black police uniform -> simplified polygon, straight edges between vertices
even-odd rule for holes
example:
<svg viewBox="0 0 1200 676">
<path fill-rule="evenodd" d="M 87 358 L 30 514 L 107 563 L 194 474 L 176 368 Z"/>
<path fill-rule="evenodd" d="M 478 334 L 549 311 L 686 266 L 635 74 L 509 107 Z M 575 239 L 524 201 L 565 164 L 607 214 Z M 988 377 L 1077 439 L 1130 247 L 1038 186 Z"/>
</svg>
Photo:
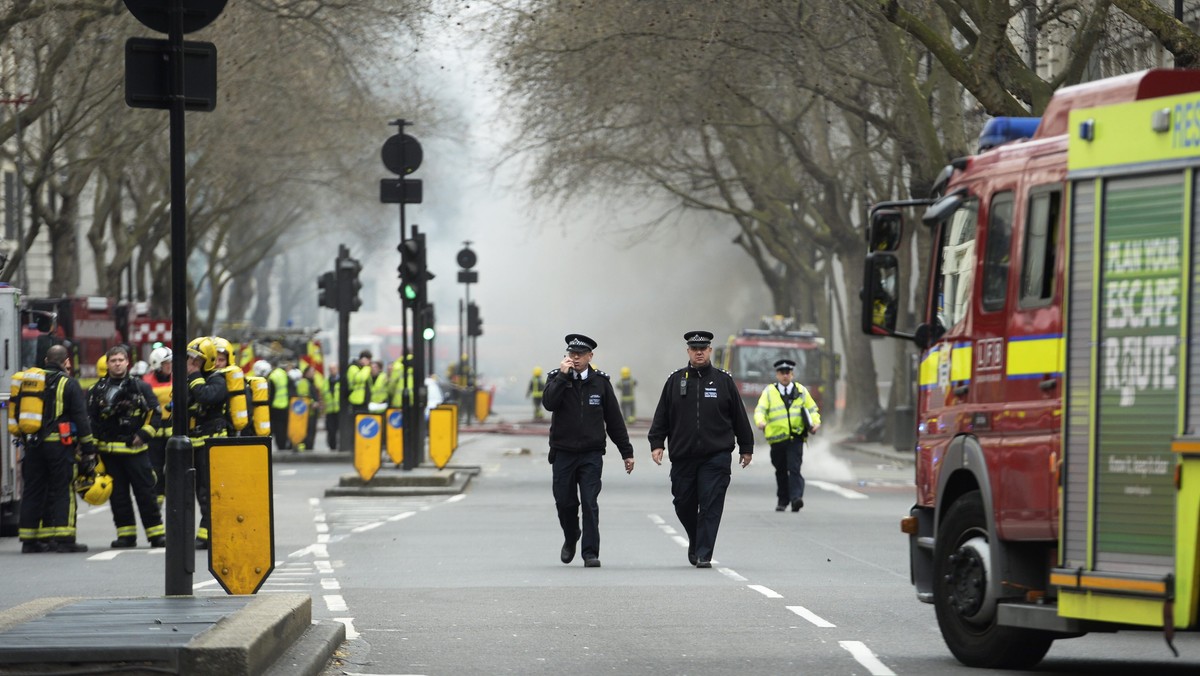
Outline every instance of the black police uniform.
<svg viewBox="0 0 1200 676">
<path fill-rule="evenodd" d="M 48 363 L 44 398 L 44 423 L 39 433 L 23 436 L 22 474 L 23 490 L 19 519 L 19 537 L 23 544 L 22 552 L 57 551 L 64 552 L 87 551 L 87 546 L 76 543 L 76 503 L 71 488 L 76 472 L 76 447 L 85 458 L 94 458 L 95 448 L 86 409 L 86 399 L 82 389 L 74 379 L 67 375 L 60 365 Z"/>
<path fill-rule="evenodd" d="M 112 547 L 132 547 L 136 545 L 137 528 L 134 510 L 135 500 L 147 540 L 155 547 L 165 546 L 165 531 L 155 491 L 156 477 L 150 460 L 148 443 L 154 439 L 155 432 L 162 424 L 160 405 L 152 387 L 141 379 L 128 375 L 118 379 L 107 377 L 100 379 L 88 394 L 88 413 L 92 424 L 97 447 L 113 485 L 110 501 L 117 537 Z M 131 446 L 135 438 L 142 442 L 136 449 Z"/>
<path fill-rule="evenodd" d="M 574 372 L 563 374 L 559 369 L 550 373 L 543 392 L 542 405 L 552 413 L 549 438 L 550 460 L 553 466 L 553 491 L 560 523 L 564 535 L 563 562 L 568 563 L 573 559 L 575 542 L 581 538 L 582 554 L 585 563 L 599 556 L 598 499 L 607 435 L 616 445 L 622 458 L 632 458 L 633 451 L 617 398 L 608 375 L 589 366 L 585 378 Z M 579 516 L 582 502 L 582 532 Z"/>
<path fill-rule="evenodd" d="M 689 538 L 689 561 L 694 564 L 711 560 L 722 515 L 725 496 L 730 481 L 733 449 L 736 442 L 740 454 L 752 454 L 754 443 L 753 430 L 732 375 L 711 365 L 698 370 L 690 365 L 670 374 L 663 388 L 648 435 L 651 449 L 666 448 L 671 462 L 671 480 L 675 511 Z"/>
</svg>

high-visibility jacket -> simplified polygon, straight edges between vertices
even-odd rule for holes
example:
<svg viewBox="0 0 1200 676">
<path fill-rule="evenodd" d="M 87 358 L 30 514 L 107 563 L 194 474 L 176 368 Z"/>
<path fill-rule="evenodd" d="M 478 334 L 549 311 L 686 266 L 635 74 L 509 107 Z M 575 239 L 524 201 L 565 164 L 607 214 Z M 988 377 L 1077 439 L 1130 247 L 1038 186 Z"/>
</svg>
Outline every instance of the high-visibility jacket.
<svg viewBox="0 0 1200 676">
<path fill-rule="evenodd" d="M 387 386 L 390 393 L 390 405 L 394 407 L 401 407 L 404 403 L 404 390 L 409 391 L 409 401 L 413 401 L 413 370 L 405 365 L 404 360 L 398 359 L 392 363 L 387 382 Z"/>
<path fill-rule="evenodd" d="M 804 419 L 806 411 L 810 424 L 815 427 L 820 424 L 820 417 L 816 403 L 806 388 L 798 383 L 793 383 L 797 395 L 787 407 L 777 385 L 768 385 L 763 391 L 755 410 L 754 417 L 756 426 L 765 423 L 764 432 L 768 444 L 773 444 L 785 441 L 796 436 L 805 436 L 811 430 L 806 427 Z"/>
<path fill-rule="evenodd" d="M 371 380 L 371 369 L 369 365 L 365 366 L 357 364 L 351 364 L 347 370 L 346 376 L 349 389 L 349 403 L 354 406 L 361 406 L 367 403 L 368 391 Z"/>
<path fill-rule="evenodd" d="M 382 372 L 374 378 L 370 388 L 370 403 L 386 405 L 389 398 L 388 375 Z"/>
<path fill-rule="evenodd" d="M 543 394 L 544 385 L 542 377 L 536 375 L 531 377 L 531 379 L 527 388 L 527 395 L 535 399 L 541 398 Z"/>
<path fill-rule="evenodd" d="M 277 367 L 268 374 L 268 380 L 272 389 L 272 397 L 270 403 L 270 408 L 281 409 L 287 409 L 289 406 L 289 386 L 290 380 L 285 370 L 281 367 Z"/>
<path fill-rule="evenodd" d="M 319 372 L 315 372 L 314 375 L 316 390 L 319 394 L 326 414 L 337 413 L 340 408 L 337 389 L 331 386 L 328 378 Z"/>
</svg>

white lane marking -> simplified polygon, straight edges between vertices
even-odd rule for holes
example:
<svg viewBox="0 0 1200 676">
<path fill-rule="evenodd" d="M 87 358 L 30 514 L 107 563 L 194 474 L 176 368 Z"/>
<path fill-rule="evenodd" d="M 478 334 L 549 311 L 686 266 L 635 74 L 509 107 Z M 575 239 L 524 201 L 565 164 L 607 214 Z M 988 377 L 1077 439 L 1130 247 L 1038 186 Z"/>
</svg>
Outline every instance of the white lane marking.
<svg viewBox="0 0 1200 676">
<path fill-rule="evenodd" d="M 341 595 L 331 594 L 333 595 L 324 595 L 323 597 L 328 611 L 333 612 L 343 612 L 349 610 L 344 599 Z"/>
<path fill-rule="evenodd" d="M 689 543 L 687 538 L 680 536 L 676 535 L 671 537 L 676 543 L 685 548 L 689 548 Z"/>
<path fill-rule="evenodd" d="M 326 515 L 322 512 L 314 515 L 314 522 L 318 523 L 322 523 L 326 521 Z"/>
<path fill-rule="evenodd" d="M 397 514 L 387 518 L 387 521 L 391 522 L 395 522 L 403 519 L 408 518 L 416 514 L 416 512 L 412 512 L 411 511 Z"/>
<path fill-rule="evenodd" d="M 283 469 L 279 470 L 279 476 L 292 476 L 297 474 L 298 470 L 294 469 Z"/>
<path fill-rule="evenodd" d="M 319 504 L 321 499 L 317 498 L 309 498 L 309 502 L 310 506 L 315 506 Z"/>
<path fill-rule="evenodd" d="M 340 622 L 345 626 L 346 640 L 353 640 L 359 638 L 359 633 L 354 629 L 353 622 L 354 618 L 348 617 L 341 617 L 339 618 L 333 618 L 335 621 Z"/>
<path fill-rule="evenodd" d="M 815 480 L 810 480 L 805 483 L 821 489 L 832 492 L 849 499 L 868 499 L 869 495 L 848 489 L 833 483 Z"/>
<path fill-rule="evenodd" d="M 822 627 L 831 628 L 836 626 L 812 612 L 802 606 L 786 606 L 787 609 L 818 627 Z"/>
<path fill-rule="evenodd" d="M 719 568 L 718 571 L 722 574 L 736 581 L 743 582 L 747 581 L 747 579 L 729 568 Z"/>
<path fill-rule="evenodd" d="M 328 558 L 328 552 L 325 544 L 313 544 L 289 554 L 289 558 L 295 558 L 311 554 L 315 557 L 320 558 Z"/>
<path fill-rule="evenodd" d="M 752 584 L 747 587 L 758 592 L 768 598 L 783 598 L 782 595 L 762 585 Z"/>
<path fill-rule="evenodd" d="M 324 545 L 330 542 L 330 534 L 320 534 L 320 532 L 317 536 L 317 541 L 318 545 Z"/>
<path fill-rule="evenodd" d="M 111 560 L 128 550 L 109 550 L 107 551 L 98 553 L 87 557 L 87 560 L 94 561 L 102 561 Z"/>
<path fill-rule="evenodd" d="M 885 666 L 865 644 L 859 641 L 839 641 L 839 645 L 846 650 L 863 666 L 868 669 L 873 676 L 895 676 L 894 672 Z"/>
<path fill-rule="evenodd" d="M 319 533 L 324 534 L 329 532 L 329 526 L 324 523 L 316 523 L 316 531 Z"/>
<path fill-rule="evenodd" d="M 333 570 L 332 563 L 326 560 L 317 560 L 312 563 L 320 574 L 332 574 Z"/>
<path fill-rule="evenodd" d="M 335 578 L 321 578 L 321 588 L 327 591 L 335 591 L 341 589 L 340 584 Z"/>
<path fill-rule="evenodd" d="M 352 529 L 351 533 L 360 533 L 365 532 L 384 525 L 384 522 L 373 522 Z"/>
<path fill-rule="evenodd" d="M 448 503 L 452 503 L 460 501 L 465 499 L 466 495 L 462 493 L 450 497 L 445 501 Z"/>
<path fill-rule="evenodd" d="M 665 533 L 669 535 L 675 535 L 679 532 L 671 526 L 663 524 L 658 527 Z"/>
<path fill-rule="evenodd" d="M 214 579 L 192 584 L 194 590 L 218 584 L 218 582 Z"/>
<path fill-rule="evenodd" d="M 655 514 L 649 514 L 648 517 L 653 523 L 657 524 L 661 524 L 666 523 L 663 518 Z"/>
</svg>

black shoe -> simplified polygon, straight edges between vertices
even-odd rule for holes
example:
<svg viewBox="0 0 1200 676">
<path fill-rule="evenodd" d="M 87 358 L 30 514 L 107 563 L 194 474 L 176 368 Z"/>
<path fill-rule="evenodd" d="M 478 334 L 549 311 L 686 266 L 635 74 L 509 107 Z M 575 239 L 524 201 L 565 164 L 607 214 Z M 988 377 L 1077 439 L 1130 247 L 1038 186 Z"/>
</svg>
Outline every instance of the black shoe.
<svg viewBox="0 0 1200 676">
<path fill-rule="evenodd" d="M 579 539 L 579 535 L 575 538 L 566 540 L 560 552 L 560 559 L 562 563 L 569 564 L 574 559 L 576 552 L 576 544 Z"/>
<path fill-rule="evenodd" d="M 697 568 L 711 568 L 712 566 L 711 561 L 706 560 L 704 561 L 699 561 L 695 564 Z"/>
<path fill-rule="evenodd" d="M 782 512 L 786 510 L 787 506 L 786 504 L 777 504 L 775 508 L 775 511 L 780 512 Z"/>
<path fill-rule="evenodd" d="M 36 541 L 27 541 L 22 543 L 22 553 L 43 553 L 47 552 L 51 549 L 51 545 L 48 543 Z"/>
<path fill-rule="evenodd" d="M 111 542 L 110 546 L 115 549 L 134 548 L 137 546 L 137 541 L 135 536 L 121 536 Z"/>
<path fill-rule="evenodd" d="M 57 542 L 54 551 L 58 553 L 80 553 L 88 551 L 88 545 L 74 542 Z"/>
<path fill-rule="evenodd" d="M 791 511 L 795 512 L 799 511 L 804 506 L 804 502 L 802 498 L 798 498 L 791 501 Z"/>
<path fill-rule="evenodd" d="M 150 548 L 166 548 L 166 539 L 164 535 L 160 535 L 149 538 Z"/>
<path fill-rule="evenodd" d="M 687 556 L 690 564 L 694 566 L 698 564 L 698 559 L 696 555 L 694 550 L 689 548 Z"/>
<path fill-rule="evenodd" d="M 209 543 L 207 539 L 196 538 L 195 543 L 195 550 L 205 550 L 209 549 Z"/>
<path fill-rule="evenodd" d="M 595 557 L 590 558 L 586 558 L 584 561 L 584 567 L 601 567 L 601 563 L 599 559 Z"/>
</svg>

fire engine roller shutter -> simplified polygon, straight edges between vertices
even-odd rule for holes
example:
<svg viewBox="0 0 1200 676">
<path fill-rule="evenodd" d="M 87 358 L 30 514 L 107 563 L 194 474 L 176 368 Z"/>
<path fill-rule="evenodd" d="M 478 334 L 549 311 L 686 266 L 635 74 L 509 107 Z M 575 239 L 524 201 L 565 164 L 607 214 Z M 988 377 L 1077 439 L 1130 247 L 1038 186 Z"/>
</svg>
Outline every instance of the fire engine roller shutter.
<svg viewBox="0 0 1200 676">
<path fill-rule="evenodd" d="M 1193 170 L 1193 174 L 1190 248 L 1192 256 L 1190 272 L 1185 277 L 1193 280 L 1188 307 L 1184 309 L 1190 319 L 1188 349 L 1188 379 L 1184 429 L 1200 433 L 1200 347 L 1193 344 L 1197 336 L 1200 336 L 1200 216 L 1200 171 Z"/>
<path fill-rule="evenodd" d="M 1068 329 L 1066 395 L 1067 423 L 1063 442 L 1064 456 L 1063 479 L 1064 483 L 1063 546 L 1063 568 L 1085 567 L 1087 563 L 1087 540 L 1089 477 L 1090 411 L 1092 383 L 1091 352 L 1092 335 Z M 1068 327 L 1092 326 L 1094 281 L 1092 275 L 1095 239 L 1095 179 L 1085 179 L 1073 183 L 1071 190 L 1073 203 L 1069 254 Z"/>
</svg>

